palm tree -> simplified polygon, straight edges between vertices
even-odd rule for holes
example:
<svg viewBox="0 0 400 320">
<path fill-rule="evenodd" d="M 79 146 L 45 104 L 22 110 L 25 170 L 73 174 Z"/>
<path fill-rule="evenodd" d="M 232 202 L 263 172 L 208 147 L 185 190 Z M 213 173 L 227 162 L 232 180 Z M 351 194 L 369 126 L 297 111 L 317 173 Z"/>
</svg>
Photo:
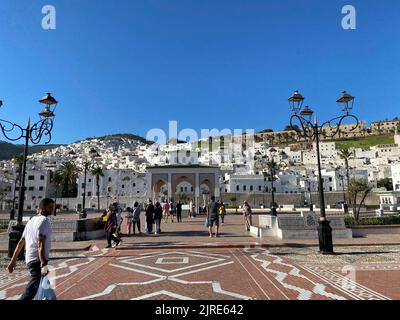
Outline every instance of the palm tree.
<svg viewBox="0 0 400 320">
<path fill-rule="evenodd" d="M 74 186 L 78 177 L 78 174 L 79 170 L 75 163 L 71 162 L 72 161 L 67 161 L 62 164 L 58 170 L 61 176 L 62 176 L 62 180 L 64 185 L 64 189 L 63 190 L 66 195 L 69 196 L 70 192 L 69 193 L 70 187 L 70 186 Z"/>
<path fill-rule="evenodd" d="M 345 161 L 346 176 L 347 182 L 347 190 L 349 187 L 350 179 L 349 164 L 349 160 L 354 156 L 354 152 L 349 150 L 348 148 L 340 148 L 339 151 L 339 157 Z"/>
<path fill-rule="evenodd" d="M 55 187 L 55 200 L 54 211 L 54 215 L 56 215 L 57 205 L 57 200 L 59 192 L 59 190 L 62 185 L 64 181 L 63 180 L 62 171 L 61 173 L 60 169 L 57 169 L 54 174 L 53 180 Z"/>
<path fill-rule="evenodd" d="M 13 209 L 15 209 L 16 195 L 16 191 L 17 181 L 19 184 L 22 174 L 22 169 L 24 160 L 24 156 L 23 154 L 19 154 L 15 156 L 14 157 L 12 160 L 14 164 L 18 165 L 17 173 L 16 178 L 14 182 L 14 187 L 13 204 Z"/>
<path fill-rule="evenodd" d="M 96 192 L 98 203 L 98 209 L 100 212 L 100 177 L 103 177 L 104 175 L 103 171 L 101 167 L 97 166 L 98 167 L 93 168 L 91 172 L 92 175 L 96 177 Z"/>
</svg>

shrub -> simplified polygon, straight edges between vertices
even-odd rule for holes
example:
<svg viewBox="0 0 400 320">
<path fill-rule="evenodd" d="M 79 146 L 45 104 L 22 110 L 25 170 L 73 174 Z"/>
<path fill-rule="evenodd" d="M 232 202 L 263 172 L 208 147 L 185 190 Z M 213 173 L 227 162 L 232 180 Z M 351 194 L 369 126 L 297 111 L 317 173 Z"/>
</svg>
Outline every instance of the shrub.
<svg viewBox="0 0 400 320">
<path fill-rule="evenodd" d="M 389 225 L 400 224 L 400 215 L 388 215 L 390 216 L 379 217 L 363 218 L 358 221 L 351 216 L 346 216 L 345 218 L 345 222 L 346 226 L 367 225 Z"/>
</svg>

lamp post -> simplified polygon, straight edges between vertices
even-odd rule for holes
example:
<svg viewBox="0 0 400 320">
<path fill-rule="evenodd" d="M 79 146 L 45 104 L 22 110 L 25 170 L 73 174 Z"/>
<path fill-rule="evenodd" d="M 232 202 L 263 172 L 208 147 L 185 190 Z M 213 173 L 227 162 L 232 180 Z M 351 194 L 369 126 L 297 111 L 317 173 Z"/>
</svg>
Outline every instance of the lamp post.
<svg viewBox="0 0 400 320">
<path fill-rule="evenodd" d="M 311 179 L 308 175 L 306 176 L 302 176 L 306 179 L 305 180 L 308 184 L 309 198 L 310 202 L 309 205 L 310 211 L 313 211 L 314 209 L 314 207 L 312 199 L 312 186 Z"/>
<path fill-rule="evenodd" d="M 348 204 L 347 204 L 345 188 L 344 181 L 344 176 L 343 174 L 339 174 L 339 179 L 341 180 L 343 196 L 343 209 L 345 214 L 348 214 Z"/>
<path fill-rule="evenodd" d="M 17 141 L 23 138 L 25 141 L 22 167 L 19 187 L 18 212 L 17 225 L 13 227 L 13 230 L 10 234 L 9 250 L 8 254 L 11 257 L 17 243 L 21 237 L 24 227 L 22 223 L 23 221 L 23 214 L 25 195 L 25 182 L 29 142 L 30 143 L 35 144 L 39 144 L 44 136 L 48 137 L 45 144 L 48 144 L 51 140 L 51 134 L 53 127 L 55 114 L 54 112 L 58 102 L 49 92 L 43 98 L 39 100 L 40 104 L 44 105 L 44 109 L 39 114 L 40 120 L 32 125 L 29 117 L 25 128 L 19 125 L 6 120 L 0 119 L 0 128 L 5 138 L 10 141 Z M 4 105 L 0 100 L 0 108 Z"/>
<path fill-rule="evenodd" d="M 263 173 L 264 177 L 264 181 L 266 181 L 267 174 L 268 175 L 269 175 L 271 179 L 271 200 L 270 211 L 271 215 L 276 216 L 277 216 L 276 206 L 275 199 L 275 190 L 274 183 L 276 172 L 277 169 L 281 168 L 285 168 L 288 166 L 287 165 L 284 161 L 276 162 L 274 158 L 274 154 L 278 151 L 276 149 L 273 148 L 269 149 L 270 156 L 268 157 L 266 156 L 261 159 L 264 160 L 268 161 L 264 164 L 264 168 L 268 170 L 268 174 L 264 169 Z"/>
<path fill-rule="evenodd" d="M 83 218 L 86 218 L 86 186 L 87 176 L 87 172 L 89 168 L 93 168 L 95 158 L 96 158 L 100 157 L 99 153 L 93 148 L 89 151 L 90 160 L 86 160 L 84 163 L 84 174 L 83 193 L 82 208 Z"/>
<path fill-rule="evenodd" d="M 339 131 L 341 125 L 345 119 L 351 118 L 356 120 L 356 124 L 351 131 L 355 130 L 359 124 L 358 118 L 350 113 L 352 111 L 355 98 L 345 91 L 341 94 L 340 98 L 336 101 L 342 108 L 344 114 L 340 116 L 327 121 L 320 125 L 318 123 L 316 116 L 312 122 L 311 118 L 314 112 L 307 106 L 303 107 L 304 97 L 297 90 L 289 99 L 288 98 L 292 114 L 290 121 L 290 126 L 294 128 L 294 122 L 298 122 L 300 126 L 299 135 L 306 140 L 315 141 L 316 146 L 318 173 L 318 178 L 320 205 L 320 219 L 318 228 L 319 240 L 319 246 L 321 254 L 332 254 L 333 252 L 332 229 L 329 222 L 326 217 L 324 192 L 323 187 L 323 181 L 321 171 L 321 158 L 319 144 L 324 125 L 330 127 L 329 134 L 325 134 L 329 137 L 333 138 Z"/>
</svg>

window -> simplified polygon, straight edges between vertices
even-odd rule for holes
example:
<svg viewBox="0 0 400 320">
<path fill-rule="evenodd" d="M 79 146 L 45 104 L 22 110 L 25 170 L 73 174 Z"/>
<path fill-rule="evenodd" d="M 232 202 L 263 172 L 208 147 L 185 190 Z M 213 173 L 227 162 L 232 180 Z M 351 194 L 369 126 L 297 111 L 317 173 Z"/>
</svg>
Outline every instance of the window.
<svg viewBox="0 0 400 320">
<path fill-rule="evenodd" d="M 42 187 L 41 185 L 39 188 L 39 191 L 43 191 L 44 189 L 43 185 Z"/>
<path fill-rule="evenodd" d="M 236 191 L 239 191 L 239 185 L 236 186 Z"/>
<path fill-rule="evenodd" d="M 123 185 L 121 185 L 121 188 L 124 189 L 126 187 Z"/>
<path fill-rule="evenodd" d="M 111 192 L 111 187 L 108 187 L 107 191 L 108 189 L 108 192 Z"/>
<path fill-rule="evenodd" d="M 28 180 L 33 181 L 34 180 L 34 176 L 33 175 L 29 175 L 31 176 L 28 176 Z"/>
<path fill-rule="evenodd" d="M 111 177 L 109 177 L 108 180 L 108 182 L 111 182 Z"/>
<path fill-rule="evenodd" d="M 253 191 L 253 185 L 250 186 L 250 191 Z"/>
<path fill-rule="evenodd" d="M 136 185 L 137 184 L 133 183 L 133 187 L 136 187 Z"/>
<path fill-rule="evenodd" d="M 93 181 L 90 179 L 88 179 L 89 184 L 91 182 Z"/>
<path fill-rule="evenodd" d="M 45 178 L 44 174 L 43 176 L 42 174 L 40 177 L 40 180 L 44 180 Z"/>
<path fill-rule="evenodd" d="M 34 189 L 34 187 L 29 187 L 29 191 L 33 191 Z"/>
<path fill-rule="evenodd" d="M 258 186 L 258 191 L 261 191 L 262 189 L 262 187 L 260 186 Z"/>
<path fill-rule="evenodd" d="M 92 196 L 92 192 L 88 192 L 87 195 L 87 196 L 91 197 L 89 196 Z"/>
<path fill-rule="evenodd" d="M 332 177 L 329 177 L 329 182 L 332 182 Z"/>
<path fill-rule="evenodd" d="M 243 187 L 243 191 L 246 191 L 246 187 L 248 186 L 244 185 Z"/>
</svg>

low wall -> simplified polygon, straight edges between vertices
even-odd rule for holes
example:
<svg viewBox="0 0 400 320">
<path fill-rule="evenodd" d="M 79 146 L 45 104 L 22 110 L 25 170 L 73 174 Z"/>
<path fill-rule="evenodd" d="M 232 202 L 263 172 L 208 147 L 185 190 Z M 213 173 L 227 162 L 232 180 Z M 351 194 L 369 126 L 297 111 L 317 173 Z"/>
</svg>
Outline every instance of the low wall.
<svg viewBox="0 0 400 320">
<path fill-rule="evenodd" d="M 318 232 L 317 227 L 319 223 L 319 217 L 313 212 L 304 211 L 299 215 L 280 215 L 276 216 L 266 215 L 258 215 L 258 225 L 252 226 L 250 230 L 251 235 L 259 238 L 266 237 L 275 237 L 281 239 L 318 239 Z M 343 216 L 330 216 L 329 219 L 332 230 L 332 234 L 333 238 L 352 238 L 352 233 L 351 229 L 346 228 Z"/>
<path fill-rule="evenodd" d="M 400 225 L 381 225 L 371 226 L 367 225 L 369 226 L 356 226 L 350 227 L 352 230 L 353 237 L 365 237 L 369 235 L 383 235 L 396 234 L 400 234 Z"/>
<path fill-rule="evenodd" d="M 251 193 L 222 193 L 221 198 L 222 196 L 223 201 L 231 206 L 235 205 L 230 200 L 233 196 L 237 199 L 236 203 L 238 206 L 242 205 L 244 201 L 248 201 L 248 202 L 252 207 L 259 208 L 261 204 L 266 204 L 267 208 L 272 201 L 271 193 L 264 193 L 266 194 L 258 193 L 255 194 Z M 293 205 L 297 207 L 303 207 L 305 199 L 304 193 L 291 194 L 287 194 L 275 193 L 275 202 L 279 205 Z M 343 201 L 343 192 L 324 192 L 325 200 L 326 205 L 334 205 L 339 202 Z M 367 197 L 365 201 L 365 206 L 379 206 L 380 201 L 379 196 L 374 193 L 370 193 Z M 312 200 L 315 205 L 319 206 L 319 194 L 316 192 L 312 194 Z"/>
</svg>

